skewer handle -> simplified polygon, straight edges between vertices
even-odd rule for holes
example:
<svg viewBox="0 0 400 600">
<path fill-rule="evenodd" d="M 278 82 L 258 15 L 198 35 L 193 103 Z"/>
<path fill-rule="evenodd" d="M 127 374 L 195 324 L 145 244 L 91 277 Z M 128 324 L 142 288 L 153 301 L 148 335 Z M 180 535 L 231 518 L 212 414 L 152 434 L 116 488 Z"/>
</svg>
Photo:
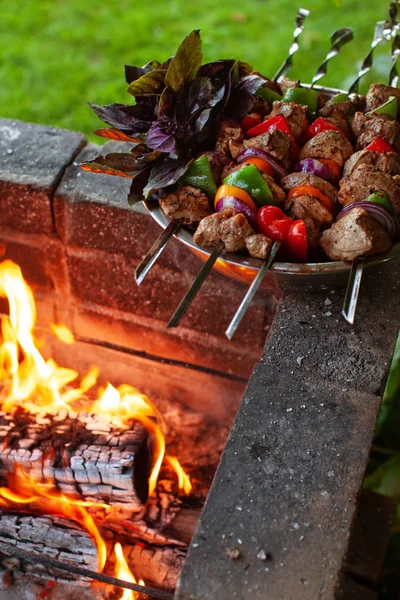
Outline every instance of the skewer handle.
<svg viewBox="0 0 400 600">
<path fill-rule="evenodd" d="M 364 259 L 361 257 L 353 261 L 349 276 L 345 297 L 342 312 L 342 314 L 346 321 L 353 325 L 354 323 L 361 282 L 364 264 Z"/>
<path fill-rule="evenodd" d="M 267 258 L 264 262 L 249 288 L 227 329 L 225 333 L 228 339 L 231 340 L 256 293 L 266 273 L 271 266 L 282 242 L 278 241 L 275 241 Z"/>
<path fill-rule="evenodd" d="M 311 84 L 311 88 L 321 79 L 326 75 L 329 61 L 333 58 L 339 54 L 341 49 L 345 44 L 354 39 L 353 29 L 347 27 L 345 28 L 339 29 L 333 32 L 330 37 L 331 47 L 325 59 L 322 63 L 318 68 L 312 80 Z"/>
<path fill-rule="evenodd" d="M 293 55 L 298 51 L 299 47 L 298 40 L 304 29 L 304 22 L 306 18 L 311 12 L 306 9 L 300 8 L 297 13 L 295 23 L 295 28 L 293 34 L 293 39 L 287 57 L 278 70 L 273 79 L 274 81 L 278 81 L 281 78 L 286 75 L 291 68 L 293 64 Z"/>
<path fill-rule="evenodd" d="M 171 220 L 169 224 L 153 244 L 136 269 L 134 274 L 135 280 L 138 286 L 142 283 L 148 273 L 176 232 L 177 232 L 181 225 L 179 221 L 175 220 Z"/>
<path fill-rule="evenodd" d="M 350 86 L 348 91 L 349 95 L 354 93 L 358 95 L 359 87 L 359 82 L 364 75 L 369 72 L 373 65 L 373 56 L 375 48 L 382 43 L 390 40 L 394 32 L 397 32 L 399 26 L 397 22 L 397 15 L 398 11 L 397 6 L 397 2 L 393 1 L 390 5 L 389 12 L 389 19 L 385 21 L 379 21 L 376 23 L 373 40 L 372 40 L 369 52 L 362 63 L 355 80 Z"/>
<path fill-rule="evenodd" d="M 389 77 L 388 85 L 392 87 L 397 87 L 399 77 L 397 67 L 397 62 L 400 55 L 400 34 L 397 34 L 393 39 L 391 55 L 392 57 L 392 64 L 390 72 Z"/>
<path fill-rule="evenodd" d="M 206 278 L 222 251 L 222 246 L 220 246 L 215 248 L 205 264 L 203 266 L 200 272 L 194 281 L 179 305 L 168 323 L 167 328 L 172 328 L 177 326 L 195 297 Z"/>
</svg>

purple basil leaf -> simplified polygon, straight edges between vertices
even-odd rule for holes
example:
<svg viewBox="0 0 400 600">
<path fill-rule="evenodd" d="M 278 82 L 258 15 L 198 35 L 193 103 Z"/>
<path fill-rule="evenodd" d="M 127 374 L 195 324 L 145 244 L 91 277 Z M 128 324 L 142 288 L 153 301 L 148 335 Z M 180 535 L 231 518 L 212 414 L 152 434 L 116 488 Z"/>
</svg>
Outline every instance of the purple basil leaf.
<svg viewBox="0 0 400 600">
<path fill-rule="evenodd" d="M 131 206 L 143 200 L 144 196 L 143 190 L 147 182 L 150 171 L 150 167 L 146 166 L 134 176 L 128 195 L 128 204 Z"/>
<path fill-rule="evenodd" d="M 167 133 L 163 131 L 159 122 L 160 121 L 155 121 L 152 125 L 147 134 L 146 139 L 146 143 L 148 147 L 161 152 L 168 153 L 176 154 L 176 142 L 174 137 L 171 133 Z"/>
<path fill-rule="evenodd" d="M 158 163 L 157 165 L 152 168 L 147 184 L 143 191 L 145 199 L 147 198 L 153 193 L 165 187 L 175 184 L 191 165 L 192 161 L 186 162 L 188 161 L 167 158 Z"/>
<path fill-rule="evenodd" d="M 125 76 L 126 82 L 128 85 L 134 81 L 135 81 L 145 73 L 148 72 L 143 68 L 133 66 L 125 65 Z"/>
<path fill-rule="evenodd" d="M 135 105 L 112 104 L 103 106 L 99 106 L 94 104 L 88 104 L 102 121 L 126 133 L 143 133 L 148 131 L 154 118 L 154 110 L 150 104 L 139 103 Z"/>
<path fill-rule="evenodd" d="M 243 89 L 252 94 L 256 93 L 260 87 L 266 83 L 267 79 L 258 73 L 253 73 L 246 76 L 241 79 L 238 88 Z"/>
</svg>

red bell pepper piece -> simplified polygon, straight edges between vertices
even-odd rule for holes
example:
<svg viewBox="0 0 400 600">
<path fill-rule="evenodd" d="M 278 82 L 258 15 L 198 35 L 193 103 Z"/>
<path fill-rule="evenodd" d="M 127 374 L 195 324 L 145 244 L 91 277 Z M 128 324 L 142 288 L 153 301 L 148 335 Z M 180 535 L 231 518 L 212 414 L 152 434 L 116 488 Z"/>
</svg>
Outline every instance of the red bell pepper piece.
<svg viewBox="0 0 400 600">
<path fill-rule="evenodd" d="M 380 137 L 378 137 L 372 141 L 365 149 L 370 151 L 374 151 L 379 153 L 392 152 L 396 152 L 396 151 L 387 141 Z"/>
<path fill-rule="evenodd" d="M 244 117 L 241 123 L 241 125 L 242 129 L 246 132 L 251 129 L 255 127 L 261 123 L 262 119 L 261 115 L 257 115 L 257 117 L 254 113 L 253 115 L 248 115 Z"/>
<path fill-rule="evenodd" d="M 306 228 L 303 220 L 295 220 L 292 224 L 285 243 L 285 246 L 291 258 L 297 262 L 307 262 L 308 246 L 308 241 Z"/>
<path fill-rule="evenodd" d="M 259 230 L 265 235 L 274 241 L 277 240 L 284 241 L 288 234 L 291 226 L 292 220 L 288 217 L 285 214 L 278 206 L 267 205 L 258 210 L 257 215 L 257 222 Z"/>
<path fill-rule="evenodd" d="M 267 132 L 271 132 L 277 129 L 285 133 L 289 138 L 292 144 L 292 149 L 294 157 L 296 159 L 299 153 L 299 149 L 293 134 L 290 128 L 286 118 L 282 115 L 278 115 L 268 118 L 257 126 L 250 129 L 245 134 L 250 137 L 255 137 L 262 134 Z"/>
<path fill-rule="evenodd" d="M 294 220 L 290 218 L 278 207 L 269 205 L 261 208 L 257 214 L 257 222 L 259 231 L 274 241 L 278 240 L 282 242 L 282 246 L 291 259 L 300 262 L 307 262 L 308 242 L 306 228 L 303 220 Z"/>
<path fill-rule="evenodd" d="M 344 136 L 344 132 L 340 128 L 335 125 L 331 123 L 326 119 L 322 117 L 318 117 L 307 130 L 305 135 L 307 140 L 309 140 L 314 137 L 320 133 L 331 130 L 336 131 L 340 133 Z"/>
</svg>

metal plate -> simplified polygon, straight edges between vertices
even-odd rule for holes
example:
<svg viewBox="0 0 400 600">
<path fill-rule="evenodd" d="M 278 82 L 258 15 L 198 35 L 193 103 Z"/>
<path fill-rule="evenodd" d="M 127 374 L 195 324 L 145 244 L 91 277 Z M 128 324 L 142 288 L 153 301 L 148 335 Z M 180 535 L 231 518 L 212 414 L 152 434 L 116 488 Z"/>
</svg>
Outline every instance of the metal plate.
<svg viewBox="0 0 400 600">
<path fill-rule="evenodd" d="M 279 284 L 285 289 L 296 289 L 313 290 L 338 287 L 346 285 L 351 267 L 351 263 L 342 261 L 329 261 L 318 263 L 300 263 L 274 262 L 270 271 L 275 275 Z M 223 253 L 214 265 L 215 269 L 228 277 L 249 285 L 257 274 L 262 264 L 260 260 L 234 253 Z M 214 250 L 196 245 L 193 241 L 193 235 L 183 227 L 174 236 L 205 262 Z M 400 243 L 396 243 L 389 252 L 382 255 L 375 255 L 365 259 L 364 266 L 367 268 L 376 267 L 383 263 L 400 257 Z M 157 201 L 144 201 L 147 209 L 155 221 L 165 230 L 171 220 L 164 214 Z M 348 93 L 338 89 L 313 86 L 325 95 L 331 97 L 339 93 Z M 309 84 L 303 84 L 303 87 L 309 87 Z"/>
</svg>

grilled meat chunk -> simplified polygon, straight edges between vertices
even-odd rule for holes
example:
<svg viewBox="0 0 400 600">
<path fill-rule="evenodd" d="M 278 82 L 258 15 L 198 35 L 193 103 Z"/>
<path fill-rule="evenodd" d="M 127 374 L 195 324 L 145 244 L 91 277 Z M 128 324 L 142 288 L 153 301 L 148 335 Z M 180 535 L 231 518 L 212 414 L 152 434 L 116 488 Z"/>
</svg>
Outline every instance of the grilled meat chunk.
<svg viewBox="0 0 400 600">
<path fill-rule="evenodd" d="M 219 129 L 215 149 L 215 151 L 223 154 L 231 158 L 231 152 L 230 148 L 231 142 L 243 142 L 243 132 L 240 124 L 232 119 L 227 119 L 222 122 Z"/>
<path fill-rule="evenodd" d="M 399 109 L 400 109 L 400 88 L 396 88 L 392 87 L 382 84 L 372 84 L 366 96 L 366 110 L 371 111 L 377 108 L 388 100 L 390 96 L 395 96 L 399 102 Z M 400 115 L 400 110 L 398 111 L 398 118 Z"/>
<path fill-rule="evenodd" d="M 278 86 L 279 85 L 280 92 L 283 96 L 287 90 L 293 88 L 297 87 L 296 88 L 300 87 L 300 82 L 299 80 L 295 81 L 290 79 L 286 77 L 284 77 L 279 80 Z"/>
<path fill-rule="evenodd" d="M 229 149 L 231 157 L 232 157 L 235 161 L 239 155 L 244 149 L 244 145 L 243 141 L 239 141 L 231 140 L 229 142 Z"/>
<path fill-rule="evenodd" d="M 389 119 L 388 115 L 367 115 L 360 112 L 357 112 L 354 117 L 352 125 L 352 130 L 357 138 L 357 149 L 362 149 L 369 145 L 376 137 L 380 137 L 384 139 L 397 150 L 400 150 L 400 125 L 397 121 Z"/>
<path fill-rule="evenodd" d="M 281 204 L 286 200 L 286 195 L 282 188 L 276 183 L 272 177 L 262 171 L 261 174 L 268 185 L 271 191 L 273 197 L 276 204 Z"/>
<path fill-rule="evenodd" d="M 345 161 L 350 157 L 353 152 L 352 144 L 339 132 L 330 130 L 318 134 L 306 143 L 300 153 L 300 159 L 309 158 L 328 158 L 334 160 L 341 168 Z"/>
<path fill-rule="evenodd" d="M 306 117 L 307 107 L 291 102 L 273 101 L 273 109 L 269 116 L 270 117 L 281 115 L 285 117 L 293 134 L 296 139 L 300 138 L 308 126 L 308 122 Z"/>
<path fill-rule="evenodd" d="M 331 260 L 339 260 L 352 261 L 358 257 L 376 253 L 384 252 L 390 249 L 391 242 L 385 229 L 376 221 L 362 208 L 355 208 L 351 210 L 322 234 L 321 239 L 321 247 Z"/>
<path fill-rule="evenodd" d="M 213 175 L 216 184 L 219 184 L 221 178 L 221 174 L 224 166 L 220 159 L 216 153 L 216 152 L 209 151 L 205 153 L 207 155 Z"/>
<path fill-rule="evenodd" d="M 388 153 L 383 153 L 375 152 L 364 149 L 353 154 L 345 163 L 343 173 L 343 177 L 350 177 L 357 167 L 363 164 L 373 166 L 376 171 L 380 171 L 384 173 L 388 173 L 392 175 L 400 175 L 400 155 L 392 152 Z"/>
<path fill-rule="evenodd" d="M 182 219 L 184 224 L 189 225 L 194 225 L 211 213 L 207 194 L 196 188 L 191 186 L 180 186 L 172 191 L 166 191 L 159 199 L 159 203 L 164 213 L 169 217 L 173 219 Z"/>
<path fill-rule="evenodd" d="M 245 243 L 250 256 L 264 260 L 266 259 L 269 254 L 272 244 L 272 242 L 269 238 L 262 234 L 255 234 L 246 238 Z"/>
<path fill-rule="evenodd" d="M 331 225 L 333 217 L 331 213 L 324 207 L 321 204 L 317 199 L 309 195 L 305 195 L 293 199 L 287 200 L 285 204 L 285 209 L 292 218 L 297 219 L 311 218 L 318 223 L 321 227 L 325 228 Z"/>
<path fill-rule="evenodd" d="M 338 194 L 339 201 L 345 206 L 351 203 L 364 200 L 371 194 L 378 191 L 382 191 L 386 193 L 396 213 L 400 215 L 400 175 L 391 176 L 390 174 L 377 171 L 372 166 L 361 164 L 352 173 L 351 177 L 342 179 L 340 183 L 340 190 Z"/>
<path fill-rule="evenodd" d="M 343 118 L 347 119 L 353 106 L 354 106 L 350 100 L 340 102 L 334 102 L 325 104 L 319 111 L 319 116 L 327 118 L 333 117 L 335 118 L 339 116 Z"/>
<path fill-rule="evenodd" d="M 285 192 L 289 192 L 293 188 L 300 185 L 305 185 L 312 186 L 318 189 L 334 203 L 337 199 L 337 191 L 335 187 L 328 182 L 317 176 L 309 173 L 301 172 L 294 172 L 281 179 L 281 185 Z"/>
<path fill-rule="evenodd" d="M 245 148 L 254 148 L 262 150 L 277 160 L 287 169 L 290 164 L 290 156 L 292 148 L 291 142 L 288 136 L 283 132 L 277 129 L 271 132 L 267 132 L 252 138 L 244 140 L 244 144 Z"/>
<path fill-rule="evenodd" d="M 328 227 L 332 222 L 332 215 L 327 209 L 323 207 L 317 199 L 309 195 L 305 195 L 294 199 L 286 201 L 285 207 L 290 217 L 297 219 L 303 219 L 306 227 L 309 247 L 310 249 L 314 249 L 318 247 L 322 229 Z"/>
<path fill-rule="evenodd" d="M 193 237 L 194 242 L 201 246 L 217 246 L 222 242 L 227 252 L 235 252 L 246 248 L 245 239 L 255 233 L 243 214 L 233 209 L 225 209 L 224 211 L 205 217 L 200 223 Z"/>
</svg>

